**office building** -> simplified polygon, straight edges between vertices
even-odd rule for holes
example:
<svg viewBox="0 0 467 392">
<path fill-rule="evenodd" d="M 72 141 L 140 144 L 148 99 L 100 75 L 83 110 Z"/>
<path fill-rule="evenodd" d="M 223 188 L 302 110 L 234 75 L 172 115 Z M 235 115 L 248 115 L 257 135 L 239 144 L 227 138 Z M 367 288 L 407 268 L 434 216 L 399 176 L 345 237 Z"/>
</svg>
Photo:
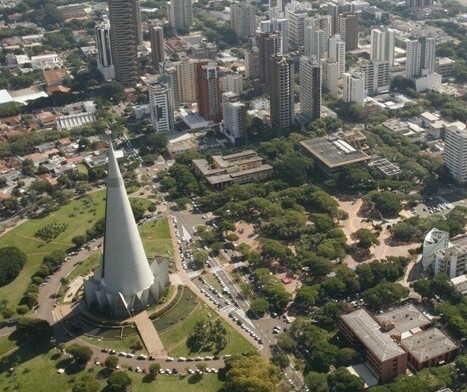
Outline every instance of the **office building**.
<svg viewBox="0 0 467 392">
<path fill-rule="evenodd" d="M 149 103 L 150 106 L 151 122 L 154 132 L 172 132 L 174 129 L 174 108 L 173 106 L 174 100 L 172 95 L 173 93 L 170 86 L 159 81 L 159 82 L 148 83 Z"/>
<path fill-rule="evenodd" d="M 232 28 L 236 35 L 241 38 L 246 38 L 254 35 L 256 28 L 256 9 L 253 5 L 245 3 L 235 3 L 230 6 L 231 14 L 231 22 Z"/>
<path fill-rule="evenodd" d="M 321 108 L 321 71 L 320 64 L 315 56 L 311 58 L 304 56 L 300 58 L 299 72 L 300 78 L 300 113 L 302 117 L 308 121 L 312 121 L 320 118 Z"/>
<path fill-rule="evenodd" d="M 394 64 L 395 42 L 395 30 L 387 27 L 388 26 L 381 26 L 380 28 L 371 30 L 371 46 L 370 59 L 374 61 L 387 61 L 391 68 Z"/>
<path fill-rule="evenodd" d="M 272 62 L 271 58 L 279 53 L 280 47 L 280 34 L 276 32 L 268 32 L 264 33 L 260 33 L 258 38 L 259 58 L 259 80 L 267 86 L 271 83 L 272 68 Z"/>
<path fill-rule="evenodd" d="M 352 102 L 363 106 L 365 95 L 365 77 L 364 73 L 360 72 L 356 72 L 352 74 L 348 73 L 344 73 L 343 90 L 343 100 L 346 102 Z"/>
<path fill-rule="evenodd" d="M 263 181 L 270 177 L 273 173 L 273 169 L 271 165 L 263 163 L 263 158 L 257 154 L 255 150 L 246 150 L 241 152 L 222 156 L 213 154 L 211 163 L 204 159 L 195 159 L 192 161 L 194 167 L 210 186 L 216 189 L 221 189 L 232 183 L 245 183 Z"/>
<path fill-rule="evenodd" d="M 246 77 L 251 79 L 255 79 L 259 78 L 260 70 L 259 72 L 260 67 L 259 60 L 259 50 L 256 46 L 250 50 L 246 50 L 245 53 L 245 75 Z"/>
<path fill-rule="evenodd" d="M 238 95 L 230 91 L 222 94 L 223 120 L 220 127 L 222 133 L 234 144 L 241 144 L 245 142 L 247 129 L 246 114 L 246 105 L 240 101 Z"/>
<path fill-rule="evenodd" d="M 163 30 L 162 26 L 156 25 L 152 25 L 149 27 L 150 31 L 151 55 L 152 63 L 154 67 L 158 67 L 160 63 L 165 60 L 164 43 L 164 39 Z"/>
<path fill-rule="evenodd" d="M 149 263 L 140 237 L 114 151 L 111 144 L 109 151 L 107 183 L 104 243 L 103 248 L 103 254 L 100 264 L 94 271 L 92 277 L 84 279 L 84 289 L 86 302 L 90 308 L 117 318 L 129 318 L 140 312 L 144 311 L 150 306 L 156 304 L 164 294 L 169 283 L 168 266 L 168 260 L 155 260 Z"/>
<path fill-rule="evenodd" d="M 422 76 L 426 76 L 434 73 L 435 63 L 435 53 L 436 47 L 435 38 L 424 37 L 417 39 L 406 39 L 406 65 L 405 76 L 409 79 L 415 79 Z"/>
<path fill-rule="evenodd" d="M 290 129 L 294 120 L 294 91 L 293 87 L 294 83 L 294 79 L 293 62 L 282 56 L 274 56 L 272 63 L 272 75 L 270 101 L 270 116 L 272 125 L 285 130 Z"/>
<path fill-rule="evenodd" d="M 339 63 L 332 60 L 328 58 L 329 59 L 322 59 L 321 62 L 322 84 L 322 88 L 326 89 L 329 93 L 329 94 L 333 96 L 337 96 L 339 91 Z"/>
<path fill-rule="evenodd" d="M 168 5 L 168 15 L 169 25 L 173 28 L 180 30 L 187 30 L 192 26 L 193 22 L 193 17 L 192 0 L 170 0 L 167 5 Z"/>
<path fill-rule="evenodd" d="M 115 78 L 115 71 L 112 60 L 112 56 L 110 36 L 110 22 L 106 19 L 95 28 L 95 36 L 97 52 L 98 56 L 97 61 L 97 67 L 99 71 L 103 77 L 105 81 L 111 80 Z"/>
<path fill-rule="evenodd" d="M 353 13 L 346 14 L 339 14 L 339 33 L 341 37 L 345 42 L 345 46 L 347 51 L 358 49 L 359 18 L 358 15 Z"/>
<path fill-rule="evenodd" d="M 218 67 L 216 63 L 207 63 L 209 64 L 197 63 L 197 97 L 198 113 L 207 120 L 217 123 L 221 121 L 222 117 L 222 107 L 221 94 L 219 82 Z"/>
<path fill-rule="evenodd" d="M 343 77 L 345 70 L 345 61 L 346 43 L 342 40 L 340 35 L 337 34 L 330 38 L 329 43 L 329 58 L 331 62 L 338 62 L 338 79 L 341 79 Z"/>
<path fill-rule="evenodd" d="M 127 86 L 130 86 L 136 83 L 138 78 L 138 54 L 137 49 L 142 40 L 140 0 L 109 0 L 109 16 L 111 31 L 110 35 L 112 59 L 115 70 L 115 77 L 117 81 Z"/>
<path fill-rule="evenodd" d="M 390 86 L 389 71 L 389 62 L 385 61 L 371 61 L 369 62 L 365 62 L 360 65 L 360 70 L 364 73 L 365 77 L 365 94 L 375 94 L 379 93 L 383 91 L 388 91 Z"/>
</svg>

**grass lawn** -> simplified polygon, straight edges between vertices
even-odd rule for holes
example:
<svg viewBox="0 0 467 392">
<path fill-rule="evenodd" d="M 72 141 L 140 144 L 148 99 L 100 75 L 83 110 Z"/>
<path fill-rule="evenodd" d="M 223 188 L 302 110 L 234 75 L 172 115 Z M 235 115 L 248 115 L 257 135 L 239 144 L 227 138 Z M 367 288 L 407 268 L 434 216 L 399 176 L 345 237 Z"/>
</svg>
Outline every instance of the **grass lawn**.
<svg viewBox="0 0 467 392">
<path fill-rule="evenodd" d="M 132 373 L 131 376 L 134 381 L 135 387 L 132 389 L 137 392 L 161 391 L 166 392 L 217 392 L 225 384 L 219 379 L 217 374 L 205 374 L 200 378 L 194 375 L 179 376 L 169 375 L 158 375 L 155 380 L 150 382 L 142 381 L 144 376 L 136 373 Z"/>
<path fill-rule="evenodd" d="M 17 347 L 16 341 L 12 340 L 9 339 L 9 336 L 3 336 L 1 337 L 0 338 L 0 357 L 4 355 L 6 353 L 16 347 Z"/>
<path fill-rule="evenodd" d="M 17 278 L 10 284 L 0 288 L 0 299 L 6 299 L 9 305 L 15 307 L 19 301 L 30 282 L 31 277 L 35 272 L 41 263 L 44 256 L 57 249 L 64 250 L 69 248 L 73 245 L 71 240 L 74 236 L 84 234 L 86 229 L 91 228 L 95 222 L 104 215 L 104 191 L 96 191 L 82 198 L 72 201 L 67 205 L 41 219 L 32 219 L 22 224 L 0 237 L 0 247 L 11 246 L 16 246 L 28 255 L 28 262 Z M 43 241 L 34 237 L 35 231 L 53 222 L 61 224 L 67 224 L 66 229 L 50 242 Z"/>
<path fill-rule="evenodd" d="M 154 325 L 157 331 L 160 332 L 165 330 L 175 324 L 181 319 L 192 312 L 198 305 L 199 307 L 199 302 L 196 296 L 192 291 L 185 287 L 184 286 L 182 294 L 173 307 L 163 314 L 158 318 L 154 320 Z"/>
<path fill-rule="evenodd" d="M 76 278 L 81 275 L 86 275 L 94 268 L 99 264 L 101 258 L 101 254 L 100 249 L 92 254 L 84 260 L 78 265 L 67 275 L 67 279 L 71 282 Z"/>
<path fill-rule="evenodd" d="M 215 311 L 209 308 L 205 304 L 201 304 L 198 308 L 193 311 L 190 316 L 178 323 L 173 327 L 159 334 L 165 348 L 170 356 L 176 357 L 181 356 L 185 357 L 189 356 L 208 355 L 213 352 L 198 352 L 194 353 L 190 351 L 186 344 L 186 340 L 193 329 L 197 321 L 215 320 L 219 317 Z M 251 351 L 256 351 L 253 345 L 226 323 L 222 319 L 222 322 L 227 331 L 228 337 L 228 344 L 221 352 L 215 354 L 233 354 Z"/>
<path fill-rule="evenodd" d="M 221 285 L 215 278 L 211 273 L 205 273 L 207 274 L 203 274 L 202 276 L 208 284 L 215 288 L 217 291 L 222 292 L 222 287 Z"/>
<path fill-rule="evenodd" d="M 110 349 L 138 354 L 141 353 L 148 354 L 145 348 L 139 350 L 135 350 L 131 348 L 137 341 L 142 343 L 140 338 L 138 334 L 124 337 L 122 339 L 116 340 L 100 340 L 96 338 L 91 338 L 93 337 L 83 335 L 79 336 L 79 339 L 92 344 L 96 346 Z"/>
<path fill-rule="evenodd" d="M 85 164 L 81 163 L 77 165 L 77 168 L 79 173 L 88 174 L 88 170 Z"/>
<path fill-rule="evenodd" d="M 147 255 L 150 258 L 156 255 L 173 258 L 173 248 L 168 221 L 166 217 L 155 221 L 151 221 L 139 226 L 140 235 Z"/>
<path fill-rule="evenodd" d="M 145 198 L 139 197 L 133 197 L 131 198 L 131 202 L 132 206 L 134 204 L 142 206 L 146 211 L 150 205 L 153 204 L 151 201 Z"/>
<path fill-rule="evenodd" d="M 0 391 L 5 392 L 32 392 L 70 391 L 74 384 L 84 379 L 97 379 L 103 389 L 107 380 L 97 377 L 102 367 L 89 364 L 86 370 L 78 369 L 71 364 L 71 360 L 64 354 L 59 354 L 57 350 L 53 349 L 49 351 L 43 344 L 26 344 L 14 353 L 8 356 L 0 366 Z M 147 381 L 142 374 L 128 372 L 133 381 L 133 392 L 142 392 L 158 390 L 166 392 L 217 392 L 223 384 L 216 374 L 206 374 L 201 378 L 189 376 L 160 375 L 153 381 Z M 65 368 L 65 374 L 57 374 L 57 368 Z M 15 368 L 12 373 L 8 371 L 11 367 Z"/>
</svg>

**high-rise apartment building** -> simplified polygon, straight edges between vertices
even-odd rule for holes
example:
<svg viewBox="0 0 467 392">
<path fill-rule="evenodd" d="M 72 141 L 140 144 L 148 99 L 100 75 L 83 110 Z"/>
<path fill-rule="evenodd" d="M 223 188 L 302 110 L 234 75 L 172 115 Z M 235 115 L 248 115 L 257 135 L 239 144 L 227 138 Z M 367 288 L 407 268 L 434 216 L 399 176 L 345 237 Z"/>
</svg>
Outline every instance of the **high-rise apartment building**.
<svg viewBox="0 0 467 392">
<path fill-rule="evenodd" d="M 322 59 L 321 62 L 322 84 L 322 87 L 328 90 L 329 94 L 333 96 L 337 96 L 339 91 L 339 63 L 332 60 L 328 58 L 329 59 Z"/>
<path fill-rule="evenodd" d="M 245 53 L 245 75 L 246 77 L 251 79 L 255 79 L 259 78 L 260 70 L 259 72 L 260 67 L 259 60 L 259 51 L 257 47 L 255 47 L 250 50 L 246 50 Z"/>
<path fill-rule="evenodd" d="M 276 32 L 267 32 L 265 33 L 260 33 L 258 38 L 259 56 L 259 78 L 265 85 L 269 85 L 271 81 L 272 67 L 272 62 L 271 57 L 277 55 L 280 49 L 280 34 Z"/>
<path fill-rule="evenodd" d="M 223 121 L 220 128 L 222 133 L 234 144 L 242 144 L 246 139 L 247 124 L 246 117 L 246 112 L 247 112 L 245 104 L 240 101 L 238 95 L 230 91 L 222 94 Z"/>
<path fill-rule="evenodd" d="M 174 63 L 177 72 L 178 96 L 176 99 L 177 102 L 182 103 L 192 103 L 197 101 L 197 74 L 196 67 L 199 62 L 199 60 L 184 57 L 179 61 Z"/>
<path fill-rule="evenodd" d="M 207 120 L 217 123 L 221 121 L 222 117 L 222 107 L 221 94 L 219 82 L 218 67 L 216 63 L 206 63 L 208 64 L 198 63 L 196 67 L 197 73 L 197 97 L 198 113 Z"/>
<path fill-rule="evenodd" d="M 305 56 L 301 56 L 299 65 L 300 87 L 300 113 L 306 120 L 311 121 L 320 118 L 321 104 L 321 68 L 318 59 L 315 57 L 310 58 Z"/>
<path fill-rule="evenodd" d="M 160 82 L 151 82 L 147 84 L 148 89 L 151 120 L 152 127 L 155 132 L 170 132 L 174 130 L 174 120 L 173 93 L 170 88 L 170 86 L 159 81 Z"/>
<path fill-rule="evenodd" d="M 170 26 L 176 29 L 188 29 L 192 26 L 193 22 L 193 17 L 192 0 L 170 0 L 168 3 L 168 18 Z"/>
<path fill-rule="evenodd" d="M 434 2 L 432 1 L 434 0 L 406 0 L 406 6 L 409 8 L 415 8 L 432 6 Z"/>
<path fill-rule="evenodd" d="M 360 69 L 365 75 L 365 94 L 375 94 L 389 89 L 390 85 L 389 72 L 389 61 L 371 61 L 361 64 Z"/>
<path fill-rule="evenodd" d="M 294 90 L 293 92 L 294 79 L 293 62 L 282 56 L 274 56 L 272 63 L 272 75 L 270 101 L 270 117 L 273 126 L 286 130 L 291 128 L 294 120 Z"/>
<path fill-rule="evenodd" d="M 243 75 L 239 73 L 234 73 L 232 74 L 227 74 L 223 76 L 220 77 L 220 88 L 222 92 L 232 92 L 238 95 L 243 91 Z"/>
<path fill-rule="evenodd" d="M 365 77 L 364 73 L 360 72 L 356 72 L 352 74 L 348 73 L 344 73 L 343 96 L 343 100 L 346 102 L 352 102 L 363 106 L 365 95 Z"/>
<path fill-rule="evenodd" d="M 332 23 L 331 24 L 331 35 L 338 34 L 339 32 L 339 22 L 338 24 L 339 17 L 339 13 L 340 13 L 338 4 L 331 2 L 327 3 L 327 8 L 328 14 L 331 18 Z"/>
<path fill-rule="evenodd" d="M 164 39 L 163 30 L 162 26 L 156 25 L 150 25 L 150 32 L 151 54 L 152 64 L 157 68 L 159 64 L 165 60 L 164 43 Z"/>
<path fill-rule="evenodd" d="M 444 163 L 452 176 L 458 184 L 465 184 L 467 181 L 467 130 L 459 128 L 455 126 L 448 126 L 445 131 Z"/>
<path fill-rule="evenodd" d="M 109 15 L 111 31 L 110 37 L 111 39 L 111 46 L 112 58 L 115 69 L 115 76 L 117 81 L 128 86 L 135 84 L 138 78 L 138 55 L 137 48 L 141 41 L 142 34 L 141 23 L 140 0 L 109 0 Z"/>
<path fill-rule="evenodd" d="M 333 62 L 338 62 L 338 79 L 342 78 L 345 71 L 345 61 L 346 43 L 342 40 L 340 35 L 337 34 L 330 38 L 329 43 L 329 59 Z"/>
<path fill-rule="evenodd" d="M 280 46 L 278 54 L 286 54 L 289 49 L 289 38 L 288 29 L 289 23 L 288 19 L 284 18 L 271 18 L 270 20 L 262 21 L 260 23 L 260 31 L 264 33 L 267 32 L 278 32 L 280 35 Z"/>
<path fill-rule="evenodd" d="M 256 9 L 253 5 L 245 3 L 235 3 L 230 6 L 231 14 L 231 22 L 232 28 L 238 37 L 243 38 L 249 37 L 254 35 L 256 30 Z"/>
<path fill-rule="evenodd" d="M 305 25 L 305 21 L 307 16 L 306 10 L 296 10 L 294 11 L 286 11 L 286 17 L 289 22 L 289 29 L 288 33 L 289 41 L 289 50 L 298 50 L 304 46 Z"/>
<path fill-rule="evenodd" d="M 405 69 L 406 78 L 411 79 L 415 79 L 421 76 L 429 75 L 434 73 L 435 63 L 435 53 L 436 47 L 435 38 L 425 37 L 417 39 L 407 39 L 406 42 L 406 71 Z"/>
<path fill-rule="evenodd" d="M 357 14 L 350 13 L 346 14 L 339 14 L 339 33 L 341 37 L 345 42 L 347 51 L 358 49 L 358 42 L 359 22 L 359 18 Z"/>
<path fill-rule="evenodd" d="M 320 59 L 327 57 L 328 51 L 328 40 L 324 31 L 315 27 L 311 25 L 305 26 L 304 54 L 309 57 L 314 56 Z"/>
<path fill-rule="evenodd" d="M 98 52 L 97 67 L 99 71 L 102 75 L 105 80 L 111 80 L 115 78 L 115 72 L 112 60 L 112 56 L 110 36 L 110 22 L 106 19 L 95 28 L 95 36 L 97 51 Z"/>
<path fill-rule="evenodd" d="M 379 28 L 371 30 L 371 46 L 370 59 L 374 61 L 387 61 L 390 67 L 394 66 L 395 43 L 395 30 L 387 27 L 388 26 L 382 26 Z"/>
</svg>

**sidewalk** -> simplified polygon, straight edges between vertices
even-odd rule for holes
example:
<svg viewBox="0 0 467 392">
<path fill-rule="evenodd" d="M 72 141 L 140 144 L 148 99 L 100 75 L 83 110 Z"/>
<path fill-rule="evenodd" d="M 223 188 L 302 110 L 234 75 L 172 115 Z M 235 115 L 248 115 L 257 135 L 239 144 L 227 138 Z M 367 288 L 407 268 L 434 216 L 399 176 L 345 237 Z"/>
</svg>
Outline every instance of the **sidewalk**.
<svg viewBox="0 0 467 392">
<path fill-rule="evenodd" d="M 167 354 L 156 330 L 146 311 L 144 311 L 133 317 L 133 320 L 142 340 L 144 345 L 146 349 L 150 355 L 154 355 L 158 357 L 165 357 Z"/>
</svg>

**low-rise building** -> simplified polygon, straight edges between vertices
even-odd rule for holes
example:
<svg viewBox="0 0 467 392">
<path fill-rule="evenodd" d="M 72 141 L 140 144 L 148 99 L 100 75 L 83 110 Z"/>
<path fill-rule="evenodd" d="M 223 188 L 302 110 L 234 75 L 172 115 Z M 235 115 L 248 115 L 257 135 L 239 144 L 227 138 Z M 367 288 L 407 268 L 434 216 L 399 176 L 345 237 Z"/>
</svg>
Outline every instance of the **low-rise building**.
<svg viewBox="0 0 467 392">
<path fill-rule="evenodd" d="M 44 70 L 43 72 L 43 76 L 47 86 L 49 87 L 51 86 L 66 85 L 70 83 L 71 81 L 71 76 L 68 71 L 69 70 L 63 69 L 58 69 L 54 70 Z"/>
<path fill-rule="evenodd" d="M 328 136 L 301 141 L 300 144 L 306 154 L 311 156 L 315 163 L 322 171 L 326 176 L 330 177 L 344 167 L 351 164 L 366 162 L 371 158 L 369 156 L 360 150 L 353 147 L 348 143 L 337 136 L 331 135 Z"/>
<path fill-rule="evenodd" d="M 263 163 L 263 158 L 257 154 L 255 150 L 245 150 L 245 151 L 224 156 L 216 155 L 212 156 L 212 165 L 206 159 L 194 159 L 193 163 L 199 174 L 214 188 L 222 188 L 231 183 L 244 183 L 256 181 L 261 181 L 266 179 L 272 175 L 273 169 L 271 165 Z"/>
</svg>

